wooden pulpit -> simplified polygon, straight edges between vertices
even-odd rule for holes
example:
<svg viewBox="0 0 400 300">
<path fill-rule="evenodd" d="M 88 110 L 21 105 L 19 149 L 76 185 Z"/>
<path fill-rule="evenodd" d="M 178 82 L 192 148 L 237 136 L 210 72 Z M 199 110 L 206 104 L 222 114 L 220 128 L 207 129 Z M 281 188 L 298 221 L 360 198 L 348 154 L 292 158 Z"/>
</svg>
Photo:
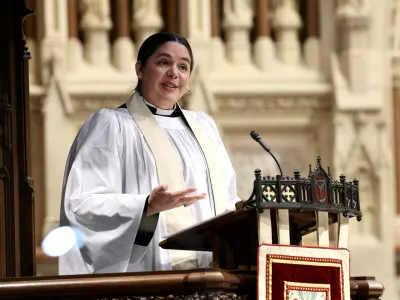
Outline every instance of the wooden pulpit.
<svg viewBox="0 0 400 300">
<path fill-rule="evenodd" d="M 218 300 L 283 299 L 380 299 L 384 290 L 383 285 L 372 277 L 362 277 L 350 278 L 348 252 L 347 247 L 349 218 L 362 219 L 357 179 L 347 183 L 345 175 L 341 175 L 337 181 L 332 179 L 329 171 L 325 172 L 318 157 L 316 169 L 309 171 L 307 178 L 302 178 L 299 172 L 295 172 L 293 177 L 262 177 L 260 169 L 255 171 L 253 192 L 249 199 L 238 203 L 235 211 L 228 211 L 204 222 L 176 233 L 168 237 L 160 244 L 161 248 L 183 250 L 208 251 L 213 252 L 213 266 L 208 269 L 203 269 L 114 274 L 106 274 L 8 279 L 0 281 L 0 299 L 79 299 L 183 300 L 188 299 Z M 303 236 L 315 233 L 317 247 L 306 247 L 302 245 Z M 329 231 L 330 224 L 337 224 L 336 237 L 331 241 Z M 300 293 L 313 293 L 317 297 L 306 298 L 296 295 Z"/>
<path fill-rule="evenodd" d="M 285 259 L 304 268 L 297 268 L 295 272 L 304 274 L 304 280 L 308 280 L 309 290 L 322 291 L 333 293 L 336 288 L 335 299 L 349 299 L 354 297 L 355 278 L 349 281 L 348 227 L 350 218 L 362 219 L 359 195 L 359 183 L 357 179 L 349 182 L 344 175 L 340 175 L 338 180 L 333 180 L 328 167 L 328 173 L 321 167 L 321 158 L 317 157 L 317 166 L 312 170 L 310 165 L 308 177 L 302 178 L 299 172 L 294 172 L 294 177 L 262 177 L 260 170 L 256 169 L 253 192 L 248 200 L 237 203 L 237 211 L 229 211 L 207 221 L 173 234 L 160 243 L 161 248 L 186 250 L 209 251 L 213 252 L 213 267 L 229 270 L 238 274 L 242 272 L 254 272 L 259 275 L 261 261 L 266 262 L 260 253 L 270 250 L 270 257 L 279 258 L 279 262 L 286 268 L 291 268 L 289 263 L 284 264 Z M 309 248 L 301 246 L 303 237 L 314 233 L 317 246 Z M 320 272 L 325 277 L 325 282 L 320 282 L 317 273 L 307 277 L 306 270 L 310 270 L 314 267 L 313 272 Z M 335 238 L 329 232 L 331 224 L 337 224 Z M 303 280 L 299 276 L 287 275 L 289 282 L 297 280 Z M 273 299 L 267 292 L 257 298 Z M 286 276 L 275 267 L 275 274 Z M 256 286 L 260 287 L 265 281 L 264 277 Z M 335 275 L 327 275 L 333 273 L 337 269 L 341 271 Z M 335 285 L 337 280 L 341 281 L 340 287 Z M 266 281 L 274 281 L 274 275 Z M 283 282 L 278 282 L 274 285 L 282 286 Z M 296 286 L 305 286 L 305 282 L 300 283 Z M 290 253 L 303 253 L 301 257 L 297 255 Z M 318 290 L 318 286 L 326 288 Z M 329 265 L 333 270 L 327 270 Z M 307 259 L 301 260 L 308 255 Z"/>
<path fill-rule="evenodd" d="M 170 249 L 209 251 L 213 251 L 213 266 L 226 269 L 244 269 L 249 270 L 255 267 L 257 263 L 257 249 L 260 243 L 267 239 L 270 244 L 284 243 L 292 245 L 301 245 L 303 236 L 316 232 L 319 245 L 328 247 L 332 245 L 329 240 L 327 226 L 338 223 L 340 229 L 337 234 L 336 247 L 347 247 L 348 231 L 348 218 L 355 217 L 360 221 L 362 217 L 359 200 L 358 187 L 358 181 L 347 182 L 345 176 L 341 175 L 339 181 L 333 181 L 329 172 L 325 173 L 321 165 L 321 159 L 317 158 L 317 168 L 313 172 L 310 165 L 310 172 L 307 178 L 301 178 L 300 172 L 294 172 L 294 178 L 277 176 L 273 177 L 262 177 L 260 169 L 255 171 L 255 176 L 253 193 L 247 201 L 236 203 L 236 211 L 228 211 L 209 220 L 173 234 L 160 243 L 161 248 Z M 267 229 L 263 228 L 262 217 L 268 222 Z M 271 230 L 265 235 L 268 237 L 262 237 L 263 230 Z M 286 226 L 287 230 L 281 229 Z"/>
</svg>

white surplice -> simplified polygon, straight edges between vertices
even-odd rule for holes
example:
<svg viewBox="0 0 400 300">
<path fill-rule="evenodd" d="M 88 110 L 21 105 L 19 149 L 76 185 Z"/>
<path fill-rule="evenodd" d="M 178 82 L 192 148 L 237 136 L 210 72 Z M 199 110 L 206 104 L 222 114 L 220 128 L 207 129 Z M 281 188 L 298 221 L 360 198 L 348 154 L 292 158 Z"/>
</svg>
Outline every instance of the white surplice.
<svg viewBox="0 0 400 300">
<path fill-rule="evenodd" d="M 158 180 L 156 164 L 151 150 L 138 126 L 126 108 L 119 108 L 114 110 L 102 109 L 92 114 L 80 130 L 69 153 L 64 179 L 60 222 L 60 226 L 73 226 L 82 229 L 86 236 L 86 245 L 80 249 L 74 249 L 59 258 L 59 275 L 167 270 L 171 270 L 171 258 L 170 251 L 159 247 L 159 242 L 168 234 L 165 213 L 160 213 L 156 230 L 148 246 L 141 246 L 134 243 L 146 201 L 152 189 L 161 184 Z M 198 193 L 207 192 L 207 198 L 199 201 L 189 207 L 193 225 L 215 216 L 215 207 L 208 169 L 204 156 L 194 136 L 181 117 L 173 118 L 155 115 L 158 124 L 166 133 L 169 140 L 181 159 L 185 187 L 196 187 Z M 194 121 L 211 139 L 215 145 L 215 150 L 222 157 L 225 177 L 223 181 L 228 195 L 227 209 L 234 209 L 235 202 L 239 201 L 236 192 L 236 176 L 215 124 L 210 116 L 202 112 L 183 110 L 184 116 Z M 212 259 L 211 253 L 197 252 L 198 267 L 209 267 Z"/>
</svg>

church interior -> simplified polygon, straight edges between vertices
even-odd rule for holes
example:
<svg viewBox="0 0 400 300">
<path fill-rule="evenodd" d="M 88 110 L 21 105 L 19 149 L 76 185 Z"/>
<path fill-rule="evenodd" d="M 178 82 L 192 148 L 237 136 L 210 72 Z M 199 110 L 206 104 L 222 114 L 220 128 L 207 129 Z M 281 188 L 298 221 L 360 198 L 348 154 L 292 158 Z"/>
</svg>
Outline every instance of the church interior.
<svg viewBox="0 0 400 300">
<path fill-rule="evenodd" d="M 400 0 L 131 0 L 14 0 L 1 2 L 0 6 L 16 15 L 27 14 L 21 25 L 22 37 L 8 29 L 1 34 L 3 39 L 14 37 L 26 41 L 26 65 L 12 65 L 18 72 L 3 71 L 11 54 L 3 49 L 0 79 L 13 76 L 22 82 L 14 86 L 14 92 L 6 93 L 7 80 L 2 81 L 0 110 L 0 137 L 7 137 L 6 124 L 12 124 L 15 136 L 25 136 L 12 142 L 20 147 L 7 151 L 7 142 L 0 144 L 0 170 L 12 166 L 11 161 L 29 177 L 19 179 L 18 205 L 13 208 L 5 175 L 0 171 L 0 220 L 8 210 L 19 212 L 19 218 L 4 218 L 0 223 L 0 231 L 18 220 L 21 231 L 0 234 L 0 249 L 14 249 L 5 242 L 20 240 L 13 259 L 24 267 L 32 256 L 35 262 L 35 276 L 58 278 L 57 258 L 47 256 L 41 248 L 41 243 L 48 233 L 59 226 L 61 191 L 66 159 L 74 138 L 84 122 L 92 113 L 101 108 L 115 108 L 123 104 L 136 85 L 135 65 L 138 48 L 149 35 L 160 31 L 176 32 L 187 38 L 194 50 L 195 67 L 190 84 L 190 92 L 180 102 L 182 108 L 207 112 L 215 120 L 237 175 L 237 187 L 240 198 L 246 200 L 251 196 L 255 170 L 259 168 L 264 175 L 275 176 L 280 172 L 275 162 L 249 135 L 252 130 L 258 131 L 278 160 L 284 173 L 292 177 L 295 170 L 305 176 L 318 155 L 336 178 L 345 173 L 349 180 L 358 179 L 362 222 L 351 219 L 349 227 L 350 276 L 372 276 L 384 286 L 383 299 L 400 299 Z M 0 253 L 0 278 L 33 274 L 31 269 L 22 269 L 8 277 L 7 268 L 14 268 L 5 253 Z M 7 110 L 8 97 L 25 100 L 24 104 L 14 104 Z M 32 220 L 31 238 L 22 237 L 22 228 L 28 228 Z M 17 20 L 5 16 L 0 23 L 6 26 Z M 315 243 L 315 236 L 303 239 L 303 245 Z M 32 199 L 31 216 L 23 199 Z M 32 253 L 21 255 L 23 248 L 32 248 Z M 123 287 L 125 279 L 117 278 L 116 283 Z M 171 285 L 182 279 L 173 277 Z M 144 275 L 141 284 L 148 284 Z M 36 292 L 32 287 L 27 293 Z"/>
</svg>

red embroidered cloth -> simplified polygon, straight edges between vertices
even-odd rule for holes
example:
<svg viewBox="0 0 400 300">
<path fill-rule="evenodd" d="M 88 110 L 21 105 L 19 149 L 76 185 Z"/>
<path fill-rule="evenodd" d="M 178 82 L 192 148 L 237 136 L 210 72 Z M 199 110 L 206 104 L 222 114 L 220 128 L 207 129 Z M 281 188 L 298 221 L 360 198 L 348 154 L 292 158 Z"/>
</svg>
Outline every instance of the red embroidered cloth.
<svg viewBox="0 0 400 300">
<path fill-rule="evenodd" d="M 324 299 L 341 300 L 350 300 L 349 251 L 346 249 L 292 246 L 286 245 L 260 245 L 258 252 L 258 300 L 300 300 L 307 299 L 320 300 Z"/>
</svg>

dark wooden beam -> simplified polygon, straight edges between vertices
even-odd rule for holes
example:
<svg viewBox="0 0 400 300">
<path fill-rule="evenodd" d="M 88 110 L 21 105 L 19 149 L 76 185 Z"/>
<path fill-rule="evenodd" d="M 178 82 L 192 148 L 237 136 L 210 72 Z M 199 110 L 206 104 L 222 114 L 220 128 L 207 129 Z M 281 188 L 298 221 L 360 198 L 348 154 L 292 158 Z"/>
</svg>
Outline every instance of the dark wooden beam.
<svg viewBox="0 0 400 300">
<path fill-rule="evenodd" d="M 27 9 L 24 0 L 0 1 L 0 38 L 2 46 L 0 50 L 0 230 L 0 277 L 8 277 L 31 276 L 35 275 L 34 219 L 33 183 L 31 178 L 30 157 L 29 79 L 28 62 L 30 55 L 26 46 L 23 24 L 25 17 L 32 13 Z"/>
</svg>

